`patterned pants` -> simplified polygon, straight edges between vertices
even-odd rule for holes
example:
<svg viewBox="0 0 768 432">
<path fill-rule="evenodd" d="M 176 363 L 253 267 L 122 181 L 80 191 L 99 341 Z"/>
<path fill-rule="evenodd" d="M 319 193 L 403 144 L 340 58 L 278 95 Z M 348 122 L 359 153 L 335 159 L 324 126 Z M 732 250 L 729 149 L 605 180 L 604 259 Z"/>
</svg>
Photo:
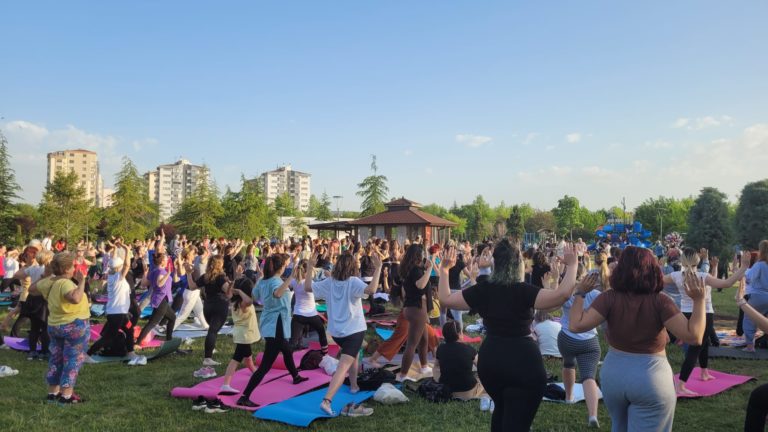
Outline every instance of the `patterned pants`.
<svg viewBox="0 0 768 432">
<path fill-rule="evenodd" d="M 49 369 L 46 375 L 47 384 L 53 386 L 58 385 L 64 388 L 74 387 L 87 350 L 90 336 L 90 325 L 88 321 L 78 319 L 68 324 L 57 326 L 47 326 L 50 337 L 50 350 Z"/>
</svg>

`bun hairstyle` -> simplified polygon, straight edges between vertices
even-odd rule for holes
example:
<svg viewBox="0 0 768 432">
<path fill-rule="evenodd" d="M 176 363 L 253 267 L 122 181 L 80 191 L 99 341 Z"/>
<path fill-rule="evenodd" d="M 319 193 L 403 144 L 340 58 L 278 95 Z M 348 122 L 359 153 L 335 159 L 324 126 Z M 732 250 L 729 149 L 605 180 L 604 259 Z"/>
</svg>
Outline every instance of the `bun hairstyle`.
<svg viewBox="0 0 768 432">
<path fill-rule="evenodd" d="M 266 258 L 263 271 L 264 273 L 264 279 L 269 279 L 275 276 L 282 269 L 286 262 L 286 257 L 282 254 L 273 254 Z"/>
<path fill-rule="evenodd" d="M 694 248 L 689 247 L 685 247 L 680 260 L 684 271 L 695 272 L 700 260 L 698 253 Z"/>
<path fill-rule="evenodd" d="M 443 326 L 442 330 L 443 336 L 446 342 L 451 343 L 459 341 L 459 335 L 461 332 L 461 328 L 458 322 L 453 320 L 448 320 Z"/>
</svg>

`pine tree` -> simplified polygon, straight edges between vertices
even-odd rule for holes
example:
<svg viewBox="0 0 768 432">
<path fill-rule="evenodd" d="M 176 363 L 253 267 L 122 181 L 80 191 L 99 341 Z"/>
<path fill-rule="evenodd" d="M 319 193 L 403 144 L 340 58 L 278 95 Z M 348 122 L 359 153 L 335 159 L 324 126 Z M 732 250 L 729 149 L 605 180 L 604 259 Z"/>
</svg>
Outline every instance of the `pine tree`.
<svg viewBox="0 0 768 432">
<path fill-rule="evenodd" d="M 746 184 L 741 193 L 738 205 L 735 214 L 735 225 L 738 236 L 738 241 L 742 247 L 748 248 L 753 250 L 757 249 L 760 241 L 768 238 L 768 179 Z"/>
<path fill-rule="evenodd" d="M 323 192 L 320 200 L 320 204 L 317 211 L 316 218 L 321 221 L 328 221 L 333 219 L 331 207 L 331 199 L 327 193 Z"/>
<path fill-rule="evenodd" d="M 16 229 L 13 219 L 16 213 L 13 201 L 20 198 L 18 194 L 21 190 L 15 178 L 15 172 L 10 163 L 10 156 L 7 149 L 7 140 L 0 130 L 0 240 L 9 241 L 15 233 Z"/>
<path fill-rule="evenodd" d="M 707 248 L 713 256 L 725 257 L 729 256 L 729 247 L 731 243 L 732 235 L 729 219 L 729 209 L 725 194 L 715 188 L 705 187 L 695 201 L 689 213 L 688 224 L 689 230 L 686 237 L 686 243 L 695 248 Z"/>
<path fill-rule="evenodd" d="M 241 175 L 241 190 L 237 192 L 227 191 L 222 199 L 223 216 L 220 221 L 220 225 L 226 236 L 233 238 L 249 239 L 268 235 L 278 230 L 277 215 L 266 203 L 261 185 L 258 181 L 248 181 Z"/>
<path fill-rule="evenodd" d="M 81 239 L 89 228 L 95 223 L 94 217 L 95 213 L 90 199 L 86 197 L 84 187 L 80 185 L 77 174 L 72 171 L 65 174 L 61 173 L 57 174 L 53 181 L 46 186 L 40 206 L 41 226 L 47 231 L 52 232 L 55 236 L 64 237 L 68 244 Z"/>
<path fill-rule="evenodd" d="M 139 173 L 136 167 L 128 157 L 124 157 L 122 169 L 116 175 L 115 191 L 112 197 L 113 205 L 106 210 L 106 230 L 108 234 L 123 237 L 128 241 L 135 239 L 144 239 L 158 223 L 158 207 L 149 198 L 147 182 Z"/>
<path fill-rule="evenodd" d="M 356 194 L 364 199 L 361 205 L 361 212 L 360 216 L 363 217 L 379 213 L 385 210 L 385 204 L 389 190 L 387 184 L 387 177 L 383 175 L 377 175 L 377 169 L 376 156 L 372 154 L 371 170 L 373 171 L 373 175 L 364 178 L 362 182 L 358 184 L 359 190 Z"/>
</svg>

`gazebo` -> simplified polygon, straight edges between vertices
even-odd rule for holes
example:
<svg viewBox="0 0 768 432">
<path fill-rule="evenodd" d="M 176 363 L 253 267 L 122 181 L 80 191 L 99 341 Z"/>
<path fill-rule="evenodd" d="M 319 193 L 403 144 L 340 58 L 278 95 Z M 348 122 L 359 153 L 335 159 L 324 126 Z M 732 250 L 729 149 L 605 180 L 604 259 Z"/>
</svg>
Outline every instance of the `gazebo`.
<svg viewBox="0 0 768 432">
<path fill-rule="evenodd" d="M 422 205 L 401 197 L 385 204 L 387 211 L 348 222 L 349 225 L 356 228 L 358 238 L 362 243 L 372 237 L 385 238 L 391 241 L 397 239 L 402 245 L 406 239 L 413 240 L 420 236 L 425 244 L 440 243 L 450 239 L 450 229 L 458 225 L 456 223 L 424 212 L 419 210 Z"/>
</svg>

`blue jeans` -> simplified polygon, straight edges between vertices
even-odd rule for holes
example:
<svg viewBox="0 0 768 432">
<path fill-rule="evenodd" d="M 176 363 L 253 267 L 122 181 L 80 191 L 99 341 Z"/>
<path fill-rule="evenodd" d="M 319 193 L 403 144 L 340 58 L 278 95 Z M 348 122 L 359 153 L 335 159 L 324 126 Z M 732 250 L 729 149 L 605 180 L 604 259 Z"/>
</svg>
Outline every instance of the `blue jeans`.
<svg viewBox="0 0 768 432">
<path fill-rule="evenodd" d="M 463 332 L 463 319 L 462 315 L 463 311 L 451 309 L 450 310 L 454 320 L 457 321 Z M 444 326 L 447 321 L 447 316 L 446 309 L 441 308 L 439 319 L 440 325 L 441 327 Z M 458 292 L 462 290 L 451 290 L 451 294 L 452 293 Z"/>
<path fill-rule="evenodd" d="M 750 294 L 748 304 L 758 311 L 760 313 L 764 315 L 768 312 L 768 292 L 762 291 L 758 291 Z M 755 324 L 745 314 L 744 318 L 743 325 L 745 339 L 748 344 L 753 344 L 756 330 Z"/>
</svg>

